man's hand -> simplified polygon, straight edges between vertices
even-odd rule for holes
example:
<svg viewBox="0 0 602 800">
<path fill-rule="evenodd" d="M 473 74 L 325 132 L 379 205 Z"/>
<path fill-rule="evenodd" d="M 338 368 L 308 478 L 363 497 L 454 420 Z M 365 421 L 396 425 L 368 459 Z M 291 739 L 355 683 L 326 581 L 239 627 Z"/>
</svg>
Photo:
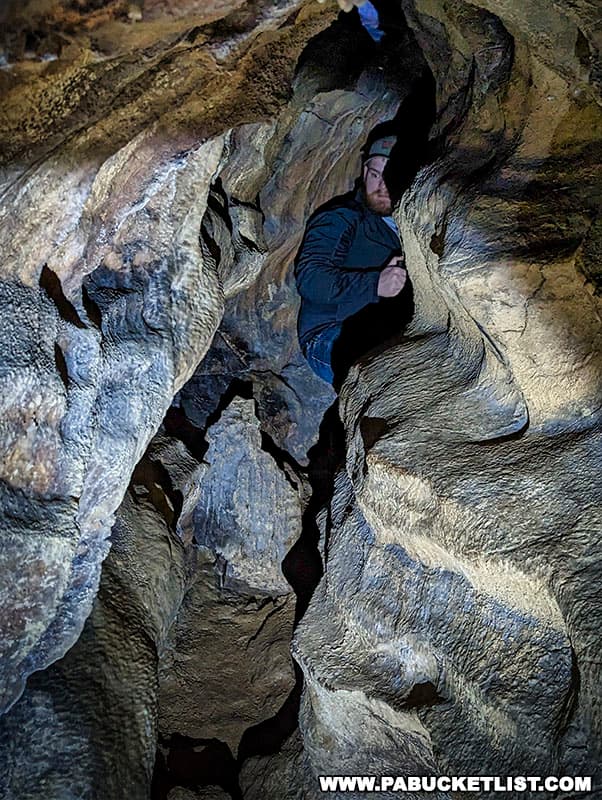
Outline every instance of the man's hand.
<svg viewBox="0 0 602 800">
<path fill-rule="evenodd" d="M 381 297 L 393 297 L 399 294 L 405 285 L 407 277 L 406 269 L 402 266 L 404 262 L 402 257 L 396 256 L 390 260 L 385 268 L 381 271 L 377 287 L 377 294 Z"/>
</svg>

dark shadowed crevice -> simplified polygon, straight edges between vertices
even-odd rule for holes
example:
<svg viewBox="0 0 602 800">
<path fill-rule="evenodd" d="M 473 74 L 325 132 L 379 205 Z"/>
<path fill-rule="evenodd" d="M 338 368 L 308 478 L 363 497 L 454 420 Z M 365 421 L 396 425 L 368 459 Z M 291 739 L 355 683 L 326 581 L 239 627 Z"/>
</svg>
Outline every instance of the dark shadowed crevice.
<svg viewBox="0 0 602 800">
<path fill-rule="evenodd" d="M 55 365 L 66 390 L 69 388 L 69 375 L 65 357 L 61 348 L 57 342 L 54 343 L 54 353 Z"/>
<path fill-rule="evenodd" d="M 233 378 L 227 389 L 221 396 L 213 411 L 207 416 L 204 428 L 200 428 L 190 421 L 184 409 L 178 406 L 171 406 L 168 410 L 163 425 L 167 434 L 181 441 L 199 462 L 203 460 L 208 447 L 206 439 L 206 434 L 236 397 L 255 401 L 256 413 L 258 402 L 255 396 L 255 387 L 252 381 Z M 260 429 L 262 449 L 271 456 L 287 480 L 295 489 L 299 489 L 300 477 L 305 471 L 287 450 L 279 446 L 265 430 Z"/>
<path fill-rule="evenodd" d="M 254 368 L 253 341 L 238 348 L 236 332 L 231 343 L 228 330 L 238 323 L 226 325 L 214 341 L 215 362 L 204 360 L 191 384 L 182 393 L 182 403 L 170 407 L 164 422 L 165 432 L 181 441 L 200 463 L 207 453 L 207 432 L 236 397 L 255 400 L 256 415 L 261 421 L 261 446 L 272 458 L 293 487 L 304 490 L 306 480 L 311 490 L 303 515 L 301 535 L 282 561 L 282 570 L 296 597 L 294 624 L 302 619 L 323 573 L 329 538 L 330 509 L 335 477 L 344 462 L 345 438 L 336 403 L 329 408 L 321 421 L 317 442 L 307 453 L 308 465 L 304 469 L 286 448 L 265 430 L 266 398 L 262 393 L 263 382 L 271 375 L 264 362 Z M 374 129 L 372 139 L 391 129 L 399 136 L 400 169 L 392 191 L 398 200 L 428 156 L 429 134 L 435 115 L 434 80 L 424 61 L 417 70 L 414 62 L 417 46 L 402 16 L 393 21 L 397 35 L 402 30 L 401 42 L 385 44 L 379 51 L 363 29 L 356 14 L 342 16 L 336 24 L 312 41 L 297 66 L 296 91 L 311 93 L 353 85 L 370 60 L 378 86 L 383 76 L 379 66 L 397 76 L 399 87 L 412 84 L 394 119 L 384 127 Z M 386 347 L 393 337 L 400 337 L 413 312 L 413 291 L 409 285 L 401 297 L 366 310 L 346 326 L 340 345 L 341 379 L 354 362 L 376 347 Z M 161 743 L 155 770 L 154 800 L 165 797 L 170 787 L 204 785 L 211 780 L 238 797 L 238 782 L 229 785 L 204 771 L 205 750 L 197 752 L 206 743 L 175 737 Z M 295 683 L 283 704 L 272 717 L 248 728 L 242 736 L 235 764 L 227 762 L 235 777 L 249 758 L 276 755 L 297 728 L 303 681 L 302 671 L 295 662 Z M 219 180 L 213 184 L 202 232 L 204 247 L 218 264 L 224 253 L 218 244 L 219 231 L 227 229 L 231 237 L 238 236 L 229 213 L 227 194 Z M 295 401 L 303 406 L 305 393 L 274 369 L 271 374 L 290 390 Z M 367 439 L 379 437 L 379 420 L 364 427 Z M 324 62 L 325 53 L 336 68 L 330 70 Z M 411 64 L 413 82 L 403 70 Z M 228 689 L 224 687 L 223 703 L 228 703 Z M 338 53 L 333 61 L 329 46 Z M 412 51 L 404 56 L 403 47 Z M 279 414 L 277 406 L 270 413 Z"/>
<path fill-rule="evenodd" d="M 227 388 L 220 397 L 212 412 L 206 417 L 205 426 L 201 428 L 191 422 L 184 409 L 173 404 L 168 410 L 163 423 L 166 433 L 182 442 L 197 461 L 202 462 L 208 447 L 205 436 L 207 431 L 220 417 L 223 412 L 231 403 L 235 397 L 253 399 L 253 383 L 235 377 L 230 382 Z"/>
<path fill-rule="evenodd" d="M 151 794 L 151 800 L 165 800 L 171 789 L 177 786 L 188 788 L 193 791 L 204 786 L 219 786 L 235 800 L 242 800 L 242 795 L 238 781 L 237 763 L 228 745 L 216 739 L 197 739 L 173 733 L 168 739 L 160 739 L 153 775 Z"/>
<path fill-rule="evenodd" d="M 380 299 L 381 302 L 366 307 L 345 321 L 340 336 L 333 349 L 332 358 L 336 389 L 341 386 L 351 366 L 362 359 L 378 354 L 403 341 L 405 329 L 414 315 L 414 300 L 412 283 L 409 277 L 406 285 L 398 297 Z"/>
<path fill-rule="evenodd" d="M 300 699 L 303 686 L 302 671 L 294 663 L 295 683 L 284 703 L 272 717 L 247 729 L 241 738 L 236 762 L 223 742 L 192 739 L 176 734 L 160 742 L 153 780 L 153 800 L 163 800 L 174 786 L 196 787 L 209 784 L 218 784 L 235 799 L 241 797 L 237 776 L 244 762 L 250 758 L 278 753 L 284 743 L 297 728 Z M 307 474 L 313 492 L 303 518 L 302 534 L 284 559 L 282 568 L 297 597 L 295 620 L 300 620 L 323 573 L 320 545 L 321 534 L 316 519 L 318 512 L 328 507 L 334 488 L 334 476 L 344 457 L 344 435 L 336 404 L 328 410 L 321 426 L 319 440 L 310 452 L 310 461 Z M 267 437 L 263 440 L 272 456 L 284 462 L 279 465 L 285 474 L 297 466 L 290 457 L 278 448 Z M 222 400 L 225 408 L 242 386 L 236 383 Z M 187 429 L 180 421 L 177 428 L 180 434 Z M 247 397 L 251 397 L 251 387 L 246 386 Z M 221 410 L 214 413 L 215 419 L 219 417 Z M 223 701 L 227 703 L 227 687 Z"/>
<path fill-rule="evenodd" d="M 271 755 L 280 751 L 284 743 L 298 727 L 298 721 L 299 709 L 303 684 L 303 673 L 295 662 L 295 683 L 288 697 L 277 713 L 270 718 L 246 730 L 239 745 L 237 765 L 239 770 L 248 758 Z"/>
<path fill-rule="evenodd" d="M 62 319 L 78 328 L 87 328 L 80 318 L 75 308 L 65 295 L 59 278 L 56 273 L 45 264 L 42 269 L 40 274 L 39 283 L 40 287 L 54 304 L 61 318 Z"/>
<path fill-rule="evenodd" d="M 571 680 L 562 711 L 562 722 L 559 731 L 557 747 L 558 773 L 562 772 L 560 763 L 563 740 L 575 718 L 579 705 L 579 697 L 581 689 L 581 677 L 577 655 L 573 647 L 571 647 Z"/>
<path fill-rule="evenodd" d="M 334 491 L 334 477 L 344 458 L 344 430 L 338 414 L 338 403 L 335 403 L 326 413 L 322 422 L 318 442 L 309 452 L 308 478 L 312 491 L 307 507 L 304 513 L 301 535 L 284 559 L 282 565 L 284 575 L 293 588 L 297 598 L 295 618 L 296 624 L 302 618 L 309 604 L 312 595 L 323 574 L 323 559 L 319 549 L 321 533 L 317 518 L 320 511 L 328 507 Z"/>
<path fill-rule="evenodd" d="M 288 451 L 278 446 L 269 434 L 261 429 L 261 446 L 263 450 L 271 456 L 281 471 L 283 475 L 295 490 L 300 489 L 300 477 L 305 471 L 290 454 Z"/>
<path fill-rule="evenodd" d="M 82 304 L 90 322 L 97 328 L 100 329 L 102 322 L 102 316 L 99 308 L 90 296 L 84 284 L 82 284 Z"/>
<path fill-rule="evenodd" d="M 360 421 L 359 427 L 365 451 L 368 452 L 375 443 L 386 434 L 389 428 L 389 424 L 387 420 L 375 417 L 363 416 Z"/>
<path fill-rule="evenodd" d="M 170 529 L 174 531 L 178 519 L 181 513 L 184 499 L 182 492 L 174 487 L 170 473 L 160 461 L 147 456 L 142 458 L 134 470 L 131 480 L 131 487 L 133 495 L 136 499 L 141 495 L 151 502 L 153 506 L 166 522 Z"/>
<path fill-rule="evenodd" d="M 429 681 L 415 684 L 410 693 L 405 700 L 403 705 L 407 708 L 420 708 L 435 705 L 444 702 L 445 699 L 440 696 L 436 687 Z"/>
<path fill-rule="evenodd" d="M 393 204 L 397 205 L 404 191 L 409 188 L 420 169 L 433 159 L 440 144 L 438 140 L 430 141 L 430 133 L 437 117 L 436 96 L 436 83 L 432 72 L 425 66 L 413 83 L 407 96 L 390 124 L 390 131 L 397 136 L 397 145 L 393 148 L 385 173 Z M 388 133 L 377 128 L 372 132 L 368 145 L 375 138 Z"/>
<path fill-rule="evenodd" d="M 338 414 L 338 403 L 334 403 L 325 414 L 320 427 L 318 441 L 308 452 L 309 462 L 306 474 L 312 491 L 302 519 L 302 534 L 283 560 L 282 569 L 296 596 L 295 625 L 302 619 L 324 571 L 324 561 L 327 556 L 330 521 L 330 504 L 334 490 L 334 478 L 344 462 L 345 448 L 344 430 Z M 404 164 L 395 187 L 395 195 L 398 199 L 412 181 L 418 169 L 424 164 L 429 152 L 429 132 L 435 117 L 435 84 L 431 73 L 425 70 L 418 77 L 411 93 L 394 120 L 374 130 L 368 142 L 393 130 L 399 136 L 401 156 Z M 353 362 L 375 348 L 389 346 L 393 337 L 400 337 L 414 310 L 412 289 L 410 285 L 401 297 L 364 310 L 346 325 L 338 347 L 339 384 Z M 273 717 L 246 730 L 239 747 L 239 766 L 248 758 L 278 753 L 297 727 L 300 700 L 303 687 L 303 674 L 295 663 L 296 683 L 284 704 Z M 376 420 L 373 427 L 365 426 L 365 437 L 375 439 L 381 430 L 380 420 Z M 309 60 L 300 68 L 300 73 L 312 74 Z M 367 51 L 373 46 L 371 42 L 364 42 Z M 355 34 L 361 39 L 362 34 L 355 30 Z M 410 147 L 411 157 L 407 158 Z"/>
</svg>

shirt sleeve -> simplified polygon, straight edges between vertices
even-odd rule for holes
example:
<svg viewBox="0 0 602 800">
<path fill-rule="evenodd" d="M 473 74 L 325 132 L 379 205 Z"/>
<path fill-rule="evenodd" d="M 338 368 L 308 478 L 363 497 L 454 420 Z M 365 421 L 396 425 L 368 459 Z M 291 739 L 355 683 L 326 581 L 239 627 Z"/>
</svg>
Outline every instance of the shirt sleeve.
<svg viewBox="0 0 602 800">
<path fill-rule="evenodd" d="M 357 222 L 357 216 L 346 209 L 335 209 L 318 215 L 309 223 L 296 262 L 295 276 L 299 293 L 303 298 L 317 303 L 338 304 L 344 303 L 358 310 L 369 303 L 378 301 L 377 288 L 381 266 L 368 266 L 364 269 L 350 269 L 344 267 L 343 262 L 352 242 Z"/>
</svg>

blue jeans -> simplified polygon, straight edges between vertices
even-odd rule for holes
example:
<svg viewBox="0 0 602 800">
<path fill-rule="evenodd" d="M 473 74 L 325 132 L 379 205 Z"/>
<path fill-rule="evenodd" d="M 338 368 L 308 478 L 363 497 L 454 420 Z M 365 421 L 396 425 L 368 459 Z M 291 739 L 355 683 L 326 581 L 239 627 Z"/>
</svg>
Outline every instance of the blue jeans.
<svg viewBox="0 0 602 800">
<path fill-rule="evenodd" d="M 332 385 L 334 377 L 331 360 L 333 345 L 340 335 L 342 324 L 334 322 L 330 324 L 318 332 L 310 339 L 306 343 L 303 348 L 303 353 L 309 365 L 316 375 Z"/>
</svg>

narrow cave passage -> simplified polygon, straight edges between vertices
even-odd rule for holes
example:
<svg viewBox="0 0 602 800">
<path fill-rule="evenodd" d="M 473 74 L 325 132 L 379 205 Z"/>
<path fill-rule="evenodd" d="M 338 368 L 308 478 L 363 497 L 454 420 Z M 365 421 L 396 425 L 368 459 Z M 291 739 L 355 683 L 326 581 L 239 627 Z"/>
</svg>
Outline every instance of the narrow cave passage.
<svg viewBox="0 0 602 800">
<path fill-rule="evenodd" d="M 0 796 L 13 800 L 78 797 L 118 800 L 299 800 L 317 796 L 317 775 L 399 774 L 596 774 L 600 766 L 599 637 L 600 297 L 599 143 L 602 137 L 597 36 L 587 3 L 506 2 L 493 13 L 470 1 L 398 0 L 339 14 L 353 0 L 207 0 L 52 2 L 33 0 L 2 7 L 0 178 L 3 327 L 2 400 L 0 642 Z M 298 343 L 295 258 L 315 212 L 368 182 L 362 158 L 385 134 L 397 140 L 369 179 L 385 185 L 402 238 L 410 280 L 400 293 L 345 314 L 333 354 L 333 387 L 311 371 Z"/>
<path fill-rule="evenodd" d="M 307 45 L 297 65 L 292 105 L 298 119 L 283 139 L 282 133 L 273 134 L 266 152 L 272 152 L 272 178 L 246 188 L 237 175 L 236 196 L 232 191 L 232 168 L 228 164 L 214 183 L 202 229 L 202 245 L 220 269 L 230 256 L 239 268 L 254 269 L 254 260 L 262 263 L 253 284 L 232 297 L 211 349 L 188 384 L 181 390 L 165 421 L 165 433 L 181 440 L 200 462 L 207 458 L 206 436 L 235 399 L 250 401 L 261 427 L 263 443 L 298 490 L 302 514 L 296 540 L 282 561 L 282 570 L 296 597 L 290 632 L 302 617 L 322 574 L 329 527 L 328 508 L 334 489 L 333 480 L 344 459 L 344 434 L 330 388 L 314 377 L 300 355 L 296 338 L 297 297 L 292 274 L 292 259 L 301 240 L 303 217 L 290 229 L 290 209 L 305 217 L 319 206 L 319 197 L 329 201 L 343 189 L 350 189 L 360 172 L 359 150 L 385 134 L 398 137 L 386 177 L 395 204 L 430 155 L 429 132 L 435 118 L 435 82 L 401 13 L 384 15 L 379 43 L 370 40 L 356 12 L 344 15 Z M 217 783 L 234 798 L 241 789 L 236 774 L 269 768 L 271 761 L 295 739 L 303 679 L 296 664 L 293 680 L 277 712 L 248 727 L 241 736 L 237 753 L 213 766 L 212 745 L 182 729 L 163 733 L 155 770 L 153 797 L 163 800 L 174 787 Z M 412 313 L 411 287 L 400 301 L 369 309 L 347 323 L 337 350 L 337 374 L 342 375 L 359 357 L 395 336 L 400 337 Z M 223 591 L 246 595 L 261 592 L 228 577 L 223 555 L 216 560 Z M 251 489 L 248 499 L 257 515 L 272 515 L 271 497 L 258 498 Z M 291 178 L 308 158 L 316 164 L 308 183 L 291 184 Z M 243 151 L 231 157 L 235 165 L 241 164 L 246 142 L 234 138 L 231 145 Z M 219 702 L 225 708 L 232 701 L 226 681 Z M 249 237 L 249 219 L 256 220 L 259 212 L 263 219 L 260 229 L 254 221 Z M 201 686 L 194 702 L 205 703 Z M 328 176 L 335 163 L 334 181 Z"/>
</svg>

